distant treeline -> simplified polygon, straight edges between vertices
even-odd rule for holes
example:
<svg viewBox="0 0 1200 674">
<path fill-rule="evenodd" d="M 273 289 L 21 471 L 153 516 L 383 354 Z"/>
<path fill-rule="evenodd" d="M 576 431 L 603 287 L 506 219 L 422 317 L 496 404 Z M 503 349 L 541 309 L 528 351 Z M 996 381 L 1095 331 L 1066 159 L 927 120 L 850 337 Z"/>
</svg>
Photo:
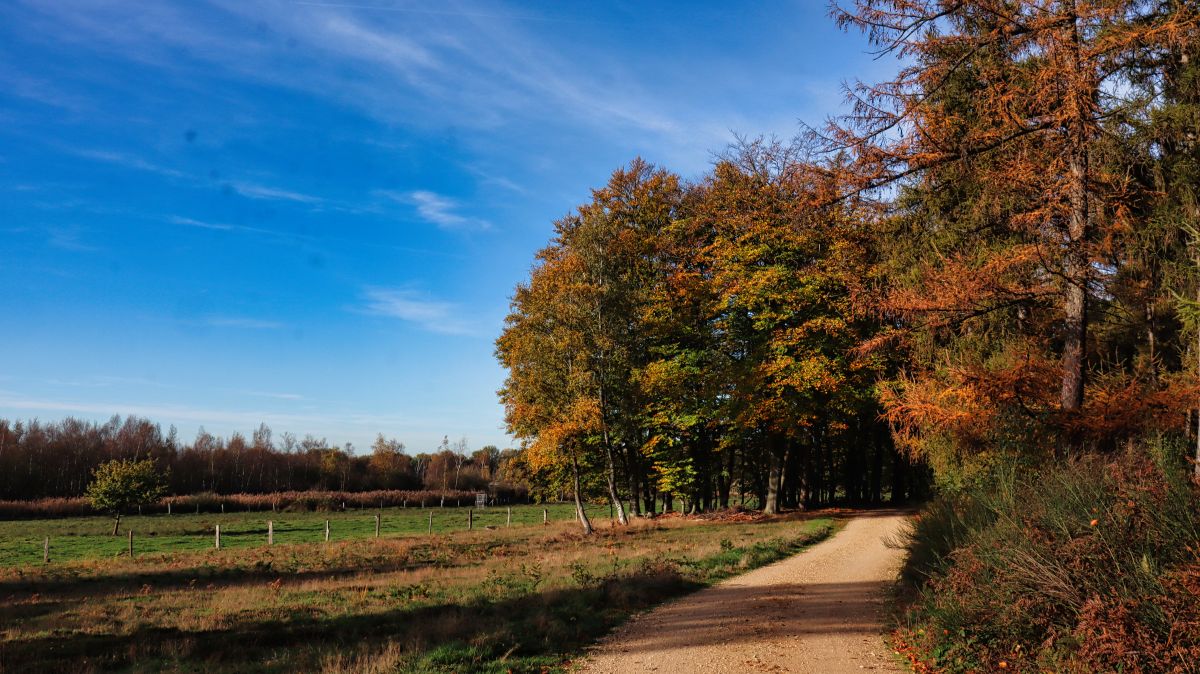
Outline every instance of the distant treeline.
<svg viewBox="0 0 1200 674">
<path fill-rule="evenodd" d="M 203 493 L 165 497 L 155 504 L 138 508 L 141 514 L 176 513 L 180 514 L 252 511 L 292 512 L 333 511 L 389 507 L 455 507 L 470 506 L 476 502 L 476 491 L 456 490 L 377 490 L 358 492 L 308 490 L 254 494 L 225 494 Z M 97 514 L 86 497 L 53 497 L 34 500 L 0 500 L 0 519 L 77 516 Z M 489 504 L 496 505 L 527 502 L 529 494 L 526 486 L 502 483 L 489 486 Z"/>
<path fill-rule="evenodd" d="M 71 418 L 56 422 L 0 420 L 0 501 L 81 497 L 97 466 L 112 459 L 151 458 L 166 472 L 170 494 L 272 494 L 280 492 L 317 491 L 360 492 L 378 490 L 472 491 L 485 489 L 493 482 L 514 479 L 506 470 L 518 451 L 487 446 L 469 452 L 465 439 L 452 444 L 447 438 L 432 452 L 408 455 L 403 444 L 380 435 L 367 453 L 359 456 L 349 444 L 340 448 L 310 434 L 300 439 L 287 432 L 276 437 L 264 423 L 247 438 L 237 432 L 225 439 L 200 430 L 193 442 L 181 442 L 173 426 L 164 433 L 161 426 L 141 417 L 113 418 L 102 424 Z"/>
</svg>

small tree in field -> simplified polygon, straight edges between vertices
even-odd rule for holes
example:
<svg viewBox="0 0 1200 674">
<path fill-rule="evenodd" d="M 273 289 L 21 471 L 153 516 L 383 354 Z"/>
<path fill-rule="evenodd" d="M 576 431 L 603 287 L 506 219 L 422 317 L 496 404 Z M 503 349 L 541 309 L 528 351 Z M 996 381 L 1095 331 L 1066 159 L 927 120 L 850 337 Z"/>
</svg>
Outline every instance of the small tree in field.
<svg viewBox="0 0 1200 674">
<path fill-rule="evenodd" d="M 115 460 L 104 463 L 95 470 L 93 478 L 86 491 L 86 496 L 96 510 L 113 514 L 115 518 L 114 527 L 112 535 L 117 535 L 122 512 L 136 506 L 147 505 L 157 501 L 165 492 L 164 476 L 159 472 L 153 460 L 148 459 L 143 461 L 127 460 Z"/>
</svg>

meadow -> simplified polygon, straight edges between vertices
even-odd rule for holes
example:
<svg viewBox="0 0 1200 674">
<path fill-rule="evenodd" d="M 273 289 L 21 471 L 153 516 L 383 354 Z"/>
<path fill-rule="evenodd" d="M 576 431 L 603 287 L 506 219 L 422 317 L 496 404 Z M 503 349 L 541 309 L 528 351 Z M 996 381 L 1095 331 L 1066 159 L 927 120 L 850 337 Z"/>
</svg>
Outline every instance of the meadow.
<svg viewBox="0 0 1200 674">
<path fill-rule="evenodd" d="M 609 525 L 607 506 L 592 509 L 599 528 L 593 537 L 580 536 L 571 506 L 549 506 L 550 524 L 542 525 L 542 506 L 514 506 L 510 528 L 505 507 L 476 511 L 473 530 L 467 531 L 467 509 L 385 509 L 382 513 L 380 538 L 374 538 L 375 510 L 323 513 L 243 513 L 130 517 L 121 523 L 135 531 L 135 557 L 123 553 L 128 539 L 109 536 L 111 519 L 84 518 L 0 522 L 0 672 L 492 672 L 561 671 L 591 643 L 633 613 L 721 579 L 793 554 L 836 530 L 836 519 L 818 515 L 693 517 L 665 516 L 619 528 Z M 51 564 L 42 564 L 41 540 L 52 537 Z M 275 521 L 275 545 L 266 546 L 266 519 Z M 222 549 L 213 549 L 211 529 L 222 524 Z M 331 542 L 323 543 L 325 519 L 330 520 Z M 427 534 L 429 512 L 434 513 L 434 535 Z"/>
<path fill-rule="evenodd" d="M 375 537 L 375 514 L 380 515 L 380 537 L 428 534 L 432 514 L 432 532 L 441 534 L 468 529 L 468 510 L 474 527 L 509 527 L 508 511 L 503 506 L 483 509 L 453 508 L 383 508 L 306 512 L 243 511 L 239 512 L 132 516 L 121 517 L 119 536 L 112 536 L 113 518 L 100 516 L 0 521 L 0 567 L 42 563 L 45 539 L 50 538 L 50 556 L 52 562 L 110 558 L 128 554 L 127 531 L 134 531 L 135 555 L 196 551 L 215 548 L 215 526 L 221 526 L 221 548 L 241 548 L 261 546 L 267 544 L 268 522 L 273 523 L 275 545 L 324 542 L 325 521 L 329 522 L 331 543 Z M 516 505 L 512 507 L 511 527 L 543 523 L 543 509 L 551 521 L 574 520 L 574 505 L 549 504 L 545 506 Z M 592 516 L 608 518 L 608 509 L 592 508 Z"/>
</svg>

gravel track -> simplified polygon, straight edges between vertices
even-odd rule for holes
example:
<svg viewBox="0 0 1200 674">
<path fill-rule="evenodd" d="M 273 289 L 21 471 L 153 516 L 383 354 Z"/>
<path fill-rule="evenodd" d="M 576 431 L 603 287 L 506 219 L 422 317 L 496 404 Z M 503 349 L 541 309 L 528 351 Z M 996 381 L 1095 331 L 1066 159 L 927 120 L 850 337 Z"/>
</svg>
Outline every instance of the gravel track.
<svg viewBox="0 0 1200 674">
<path fill-rule="evenodd" d="M 878 511 L 855 515 L 838 534 L 792 557 L 723 582 L 633 618 L 594 647 L 583 661 L 581 671 L 594 674 L 675 673 L 783 672 L 835 674 L 861 671 L 902 672 L 883 640 L 883 612 L 887 587 L 896 580 L 904 552 L 887 544 L 904 528 L 904 514 Z"/>
</svg>

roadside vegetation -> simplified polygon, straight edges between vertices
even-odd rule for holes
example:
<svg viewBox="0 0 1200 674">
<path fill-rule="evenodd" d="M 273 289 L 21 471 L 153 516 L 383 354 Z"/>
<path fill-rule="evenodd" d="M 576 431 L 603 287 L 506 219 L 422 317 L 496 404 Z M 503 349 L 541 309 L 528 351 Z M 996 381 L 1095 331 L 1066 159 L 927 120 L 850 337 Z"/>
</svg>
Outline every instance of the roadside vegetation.
<svg viewBox="0 0 1200 674">
<path fill-rule="evenodd" d="M 0 570 L 0 672 L 105 671 L 148 672 L 554 672 L 630 614 L 728 576 L 785 557 L 829 535 L 837 525 L 829 517 L 773 517 L 737 514 L 711 519 L 666 516 L 625 527 L 600 526 L 593 537 L 583 537 L 568 523 L 488 529 L 431 536 L 417 535 L 333 542 L 245 546 L 233 549 L 145 554 L 140 557 L 12 566 Z M 103 530 L 109 522 L 98 517 L 92 523 Z"/>
<path fill-rule="evenodd" d="M 995 469 L 987 479 L 956 496 L 938 499 L 915 520 L 909 541 L 910 557 L 905 580 L 917 591 L 896 639 L 917 671 L 974 672 L 1004 670 L 1018 672 L 1193 672 L 1200 662 L 1200 491 L 1179 458 L 1178 449 L 1151 445 L 1110 458 L 1088 457 L 1040 470 L 1008 463 Z"/>
</svg>

